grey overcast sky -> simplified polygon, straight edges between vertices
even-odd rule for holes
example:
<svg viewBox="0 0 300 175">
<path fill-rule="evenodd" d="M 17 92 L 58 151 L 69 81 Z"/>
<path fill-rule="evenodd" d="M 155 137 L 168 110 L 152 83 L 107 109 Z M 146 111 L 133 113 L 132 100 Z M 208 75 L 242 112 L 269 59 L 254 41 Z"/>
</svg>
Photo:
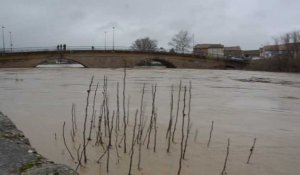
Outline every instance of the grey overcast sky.
<svg viewBox="0 0 300 175">
<path fill-rule="evenodd" d="M 14 47 L 21 47 L 55 46 L 59 43 L 75 46 L 104 46 L 104 32 L 107 31 L 107 45 L 112 45 L 112 27 L 115 26 L 115 45 L 120 46 L 130 46 L 135 39 L 142 37 L 149 37 L 157 40 L 159 47 L 169 48 L 168 43 L 174 34 L 182 30 L 186 30 L 195 35 L 195 43 L 221 43 L 227 46 L 239 45 L 244 49 L 258 49 L 262 44 L 272 43 L 272 37 L 279 36 L 284 33 L 300 29 L 300 0 L 1 0 L 0 7 L 0 25 L 5 26 L 5 33 L 6 45 L 9 46 L 9 31 L 12 32 Z"/>
</svg>

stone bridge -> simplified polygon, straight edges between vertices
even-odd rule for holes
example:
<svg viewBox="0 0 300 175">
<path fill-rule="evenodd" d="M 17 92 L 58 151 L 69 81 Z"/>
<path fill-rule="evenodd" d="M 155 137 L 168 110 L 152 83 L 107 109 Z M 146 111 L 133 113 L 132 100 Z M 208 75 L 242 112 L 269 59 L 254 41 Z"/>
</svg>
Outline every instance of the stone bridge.
<svg viewBox="0 0 300 175">
<path fill-rule="evenodd" d="M 131 68 L 140 65 L 145 62 L 151 60 L 159 62 L 168 68 L 190 68 L 201 69 L 199 68 L 208 69 L 222 69 L 231 68 L 242 69 L 245 65 L 244 63 L 228 62 L 228 61 L 213 59 L 209 59 L 202 57 L 197 57 L 190 54 L 176 54 L 156 52 L 151 53 L 147 52 L 118 51 L 106 51 L 86 50 L 84 51 L 50 51 L 28 52 L 5 53 L 0 56 L 0 68 L 32 68 L 45 62 L 51 60 L 58 59 L 62 59 L 71 60 L 80 64 L 88 68 L 120 68 L 124 67 L 124 63 L 126 60 L 126 67 Z"/>
</svg>

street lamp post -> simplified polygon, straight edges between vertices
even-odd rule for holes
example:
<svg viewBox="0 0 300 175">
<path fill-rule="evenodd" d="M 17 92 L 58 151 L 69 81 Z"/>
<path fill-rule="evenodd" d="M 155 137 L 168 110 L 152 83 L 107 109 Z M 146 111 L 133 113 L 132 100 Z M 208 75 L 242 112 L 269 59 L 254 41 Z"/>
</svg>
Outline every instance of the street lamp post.
<svg viewBox="0 0 300 175">
<path fill-rule="evenodd" d="M 10 36 L 10 45 L 11 53 L 13 51 L 13 47 L 12 36 L 12 32 L 9 32 Z"/>
<path fill-rule="evenodd" d="M 194 32 L 192 36 L 193 47 L 194 49 L 195 43 L 195 37 Z"/>
<path fill-rule="evenodd" d="M 115 27 L 112 27 L 113 31 L 113 48 L 112 48 L 114 52 L 114 46 L 115 48 L 114 43 L 114 33 Z"/>
<path fill-rule="evenodd" d="M 107 32 L 105 30 L 104 34 L 105 34 L 104 45 L 104 49 L 106 52 L 106 36 Z"/>
<path fill-rule="evenodd" d="M 4 30 L 4 28 L 6 27 L 2 26 L 2 32 L 3 46 L 3 52 L 5 52 L 5 43 Z"/>
</svg>

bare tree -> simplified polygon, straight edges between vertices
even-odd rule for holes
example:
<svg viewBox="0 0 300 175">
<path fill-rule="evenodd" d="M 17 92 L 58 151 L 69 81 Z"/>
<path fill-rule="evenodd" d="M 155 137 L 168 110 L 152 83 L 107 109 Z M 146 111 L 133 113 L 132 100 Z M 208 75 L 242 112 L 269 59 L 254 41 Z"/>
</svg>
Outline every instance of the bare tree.
<svg viewBox="0 0 300 175">
<path fill-rule="evenodd" d="M 300 70 L 300 30 L 294 30 L 296 31 L 289 32 L 279 37 L 273 38 L 274 42 L 275 45 L 268 47 L 267 47 L 265 52 L 274 52 L 274 54 L 272 53 L 273 58 L 271 59 L 264 59 L 252 61 L 250 66 L 252 69 L 259 70 L 269 71 L 290 72 L 299 72 Z"/>
<path fill-rule="evenodd" d="M 276 55 L 278 55 L 280 50 L 279 47 L 279 38 L 275 37 L 273 37 L 274 43 L 274 51 Z"/>
<path fill-rule="evenodd" d="M 284 34 L 281 38 L 281 40 L 285 48 L 287 56 L 291 57 L 292 58 L 297 58 L 299 56 L 300 38 L 300 31 L 294 31 Z"/>
<path fill-rule="evenodd" d="M 168 44 L 173 47 L 174 47 L 177 52 L 185 53 L 183 52 L 188 51 L 189 48 L 191 48 L 192 38 L 188 32 L 189 31 L 182 30 L 174 36 Z"/>
<path fill-rule="evenodd" d="M 141 38 L 134 41 L 131 47 L 132 49 L 140 51 L 155 51 L 157 48 L 157 41 L 155 40 L 153 40 L 148 37 L 144 38 Z"/>
<path fill-rule="evenodd" d="M 292 36 L 290 36 L 292 43 L 292 50 L 291 48 L 293 55 L 291 55 L 295 58 L 297 58 L 299 56 L 300 44 L 300 31 L 294 31 L 289 34 Z"/>
<path fill-rule="evenodd" d="M 281 43 L 282 41 L 284 48 L 285 46 L 285 54 L 290 57 L 292 55 L 291 50 L 291 49 L 290 45 L 291 47 L 290 43 L 291 39 L 291 35 L 288 33 L 284 34 L 281 38 Z"/>
</svg>

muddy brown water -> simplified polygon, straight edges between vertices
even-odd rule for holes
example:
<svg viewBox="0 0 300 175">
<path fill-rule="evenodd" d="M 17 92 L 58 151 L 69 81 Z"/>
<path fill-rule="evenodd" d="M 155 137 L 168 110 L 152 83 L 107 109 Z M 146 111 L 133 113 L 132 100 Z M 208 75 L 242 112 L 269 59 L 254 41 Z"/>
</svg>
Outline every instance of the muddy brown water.
<svg viewBox="0 0 300 175">
<path fill-rule="evenodd" d="M 192 175 L 197 174 L 213 175 L 221 173 L 226 153 L 227 137 L 231 140 L 230 151 L 227 166 L 227 173 L 233 175 L 250 175 L 299 174 L 300 154 L 300 74 L 273 73 L 261 72 L 213 70 L 147 69 L 128 69 L 127 74 L 127 82 L 126 93 L 130 98 L 130 120 L 127 145 L 129 151 L 132 135 L 134 112 L 139 106 L 142 86 L 146 82 L 146 91 L 145 98 L 146 108 L 145 115 L 148 119 L 151 112 L 151 85 L 157 83 L 157 95 L 156 104 L 158 112 L 158 131 L 157 152 L 153 154 L 153 141 L 148 151 L 144 146 L 142 150 L 142 171 L 137 171 L 137 146 L 135 150 L 132 169 L 132 174 L 177 174 L 180 152 L 180 133 L 181 115 L 179 115 L 179 122 L 176 138 L 176 144 L 171 144 L 171 153 L 166 153 L 167 144 L 165 136 L 169 116 L 170 102 L 170 88 L 173 83 L 175 87 L 174 101 L 177 101 L 178 84 L 181 79 L 186 86 L 192 80 L 192 99 L 191 112 L 192 128 L 185 161 L 183 161 L 182 174 Z M 91 76 L 95 75 L 95 82 L 99 81 L 101 86 L 96 101 L 97 116 L 102 98 L 101 94 L 104 74 L 108 77 L 109 104 L 111 111 L 116 109 L 116 84 L 120 81 L 120 96 L 122 88 L 123 69 L 91 69 L 69 68 L 37 68 L 33 69 L 0 69 L 0 110 L 11 118 L 30 140 L 32 146 L 36 148 L 38 152 L 53 161 L 66 164 L 74 168 L 76 164 L 71 160 L 63 144 L 62 135 L 62 125 L 66 120 L 66 132 L 67 142 L 73 154 L 76 155 L 76 148 L 82 141 L 81 133 L 78 133 L 74 144 L 70 138 L 71 114 L 72 103 L 76 103 L 76 111 L 77 123 L 81 132 L 84 118 L 84 110 L 86 102 L 86 93 Z M 103 152 L 102 148 L 94 145 L 94 137 L 88 148 L 88 163 L 79 170 L 80 174 L 94 175 L 99 174 L 128 174 L 129 164 L 129 155 L 121 153 L 123 148 L 119 148 L 121 158 L 118 164 L 114 149 L 111 150 L 110 159 L 110 172 L 106 173 L 106 155 L 99 165 L 95 161 Z M 246 164 L 250 148 L 254 138 L 258 138 L 250 164 Z M 206 148 L 212 119 L 215 123 L 210 148 Z M 197 142 L 193 141 L 196 129 L 198 132 Z"/>
</svg>

